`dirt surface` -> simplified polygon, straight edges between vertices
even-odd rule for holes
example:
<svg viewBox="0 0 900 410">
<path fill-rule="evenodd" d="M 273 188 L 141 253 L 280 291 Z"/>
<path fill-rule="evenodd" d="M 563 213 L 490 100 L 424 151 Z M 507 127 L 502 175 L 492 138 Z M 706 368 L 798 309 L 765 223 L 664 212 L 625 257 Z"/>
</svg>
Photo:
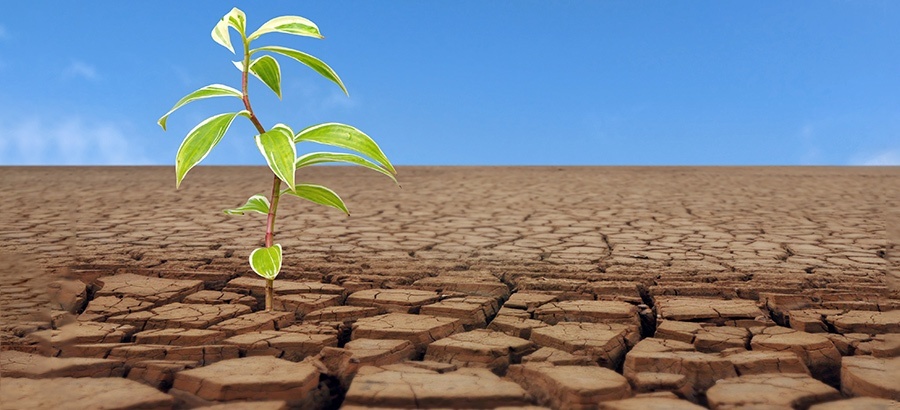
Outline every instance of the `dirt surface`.
<svg viewBox="0 0 900 410">
<path fill-rule="evenodd" d="M 297 180 L 327 185 L 343 196 L 352 216 L 286 196 L 280 203 L 276 239 L 285 249 L 284 267 L 276 282 L 276 313 L 263 313 L 263 281 L 248 270 L 248 253 L 263 242 L 264 215 L 227 216 L 220 210 L 241 205 L 251 194 L 268 194 L 272 174 L 259 167 L 203 167 L 193 170 L 177 192 L 171 167 L 0 167 L 0 191 L 5 209 L 0 215 L 0 330 L 3 409 L 48 408 L 65 402 L 81 408 L 194 408 L 223 405 L 263 409 L 296 408 L 733 408 L 745 406 L 854 408 L 859 402 L 889 408 L 900 400 L 900 338 L 900 286 L 897 250 L 900 168 L 800 168 L 400 167 L 401 190 L 376 174 L 341 166 L 303 171 Z M 52 398 L 30 392 L 56 390 Z"/>
</svg>

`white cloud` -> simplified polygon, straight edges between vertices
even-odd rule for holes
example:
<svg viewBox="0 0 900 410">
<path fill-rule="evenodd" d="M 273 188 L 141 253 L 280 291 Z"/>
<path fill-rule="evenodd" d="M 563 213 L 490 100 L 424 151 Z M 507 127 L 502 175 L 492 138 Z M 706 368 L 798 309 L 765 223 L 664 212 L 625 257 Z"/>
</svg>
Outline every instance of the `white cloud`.
<svg viewBox="0 0 900 410">
<path fill-rule="evenodd" d="M 79 118 L 72 118 L 57 122 L 44 122 L 36 118 L 13 123 L 6 121 L 0 121 L 0 165 L 130 165 L 145 164 L 149 162 L 138 147 L 128 138 L 118 125 L 107 123 L 88 123 Z"/>
<path fill-rule="evenodd" d="M 854 165 L 873 166 L 900 166 L 900 151 L 896 150 L 887 150 L 864 158 L 859 161 L 855 161 Z"/>
<path fill-rule="evenodd" d="M 96 69 L 92 66 L 84 62 L 75 60 L 68 66 L 67 66 L 63 73 L 65 77 L 69 78 L 74 77 L 81 77 L 88 80 L 96 80 L 99 78 Z"/>
</svg>

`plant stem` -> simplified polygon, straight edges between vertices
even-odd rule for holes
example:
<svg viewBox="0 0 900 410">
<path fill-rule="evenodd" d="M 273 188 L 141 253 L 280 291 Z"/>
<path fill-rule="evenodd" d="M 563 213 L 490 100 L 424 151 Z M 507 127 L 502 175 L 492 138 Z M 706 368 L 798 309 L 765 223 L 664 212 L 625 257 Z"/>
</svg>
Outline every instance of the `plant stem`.
<svg viewBox="0 0 900 410">
<path fill-rule="evenodd" d="M 244 38 L 244 54 L 242 76 L 242 100 L 246 109 L 249 113 L 249 118 L 259 133 L 262 134 L 267 132 L 255 114 L 250 103 L 248 89 L 248 76 L 250 61 L 249 42 Z M 280 179 L 273 173 L 274 178 L 269 210 L 267 217 L 266 230 L 264 241 L 267 248 L 273 246 L 275 233 L 275 222 L 276 212 L 280 196 Z M 273 309 L 274 289 L 274 279 L 266 279 L 265 294 L 265 310 L 270 313 Z"/>
<path fill-rule="evenodd" d="M 266 279 L 265 292 L 265 296 L 266 312 L 271 312 L 272 310 L 274 295 L 274 279 Z"/>
</svg>

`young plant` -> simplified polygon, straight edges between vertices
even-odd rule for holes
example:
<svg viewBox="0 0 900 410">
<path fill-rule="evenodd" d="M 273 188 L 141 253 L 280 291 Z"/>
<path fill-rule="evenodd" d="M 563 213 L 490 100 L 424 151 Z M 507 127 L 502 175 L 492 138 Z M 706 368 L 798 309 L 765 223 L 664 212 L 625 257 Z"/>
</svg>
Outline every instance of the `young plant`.
<svg viewBox="0 0 900 410">
<path fill-rule="evenodd" d="M 396 182 L 396 171 L 375 141 L 361 131 L 351 126 L 338 123 L 326 123 L 310 126 L 296 133 L 287 125 L 280 123 L 266 129 L 252 107 L 248 91 L 248 77 L 253 75 L 281 98 L 281 75 L 279 63 L 273 56 L 287 57 L 306 65 L 338 86 L 349 96 L 341 79 L 329 66 L 314 56 L 289 48 L 271 45 L 251 48 L 251 44 L 265 34 L 280 33 L 323 39 L 318 28 L 311 20 L 297 16 L 282 16 L 271 19 L 249 35 L 246 34 L 246 16 L 240 9 L 234 8 L 214 26 L 211 34 L 214 41 L 234 53 L 229 30 L 234 29 L 240 36 L 242 48 L 242 59 L 233 63 L 241 72 L 241 90 L 220 84 L 208 85 L 188 94 L 177 102 L 158 122 L 165 132 L 167 117 L 180 107 L 197 100 L 215 97 L 235 97 L 243 102 L 243 110 L 215 115 L 204 120 L 187 133 L 176 154 L 176 189 L 179 187 L 187 172 L 204 159 L 222 138 L 237 117 L 247 118 L 258 131 L 253 140 L 274 175 L 270 197 L 253 194 L 242 207 L 223 211 L 230 216 L 253 212 L 267 215 L 263 247 L 253 250 L 249 257 L 251 269 L 266 280 L 265 290 L 266 311 L 271 311 L 273 303 L 274 281 L 282 266 L 282 246 L 274 242 L 276 213 L 280 197 L 286 194 L 338 209 L 350 215 L 346 205 L 335 192 L 324 186 L 297 182 L 295 176 L 297 170 L 309 166 L 326 163 L 344 163 L 361 166 L 382 173 Z M 313 152 L 298 156 L 297 145 L 303 142 L 312 142 L 336 147 L 364 155 L 342 152 Z"/>
</svg>

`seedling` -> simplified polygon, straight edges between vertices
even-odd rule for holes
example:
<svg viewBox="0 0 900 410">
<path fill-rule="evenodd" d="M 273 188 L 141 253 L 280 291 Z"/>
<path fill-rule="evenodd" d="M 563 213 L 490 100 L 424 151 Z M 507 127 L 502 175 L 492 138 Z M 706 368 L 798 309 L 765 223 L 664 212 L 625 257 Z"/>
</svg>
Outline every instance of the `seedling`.
<svg viewBox="0 0 900 410">
<path fill-rule="evenodd" d="M 251 196 L 243 206 L 223 211 L 231 216 L 254 212 L 267 215 L 263 247 L 257 248 L 250 253 L 249 262 L 252 270 L 266 280 L 265 291 L 266 311 L 271 311 L 273 304 L 274 281 L 282 266 L 283 254 L 281 245 L 274 242 L 276 213 L 280 197 L 286 194 L 338 209 L 350 215 L 341 197 L 325 186 L 296 182 L 295 175 L 300 168 L 325 163 L 344 163 L 361 166 L 382 173 L 396 182 L 396 171 L 375 141 L 361 131 L 351 126 L 338 123 L 326 123 L 310 126 L 296 133 L 287 125 L 279 123 L 266 130 L 251 105 L 248 89 L 248 77 L 253 75 L 281 98 L 281 69 L 274 55 L 295 60 L 309 67 L 337 85 L 349 96 L 346 88 L 334 70 L 318 58 L 294 49 L 270 45 L 251 49 L 251 44 L 265 34 L 280 33 L 323 39 L 317 25 L 305 18 L 297 16 L 282 16 L 271 19 L 249 35 L 246 34 L 246 15 L 240 9 L 234 8 L 216 24 L 211 33 L 213 40 L 233 53 L 230 29 L 234 29 L 241 37 L 242 60 L 233 63 L 241 72 L 241 90 L 220 84 L 208 85 L 186 95 L 157 121 L 165 131 L 168 116 L 180 107 L 197 100 L 215 97 L 235 97 L 242 100 L 244 110 L 215 115 L 204 120 L 187 133 L 176 154 L 176 190 L 190 170 L 205 158 L 223 137 L 235 119 L 241 117 L 248 119 L 259 133 L 254 138 L 256 145 L 274 175 L 270 198 L 260 194 Z M 363 155 L 343 152 L 313 152 L 298 156 L 297 145 L 303 142 L 312 142 L 336 147 Z"/>
</svg>

